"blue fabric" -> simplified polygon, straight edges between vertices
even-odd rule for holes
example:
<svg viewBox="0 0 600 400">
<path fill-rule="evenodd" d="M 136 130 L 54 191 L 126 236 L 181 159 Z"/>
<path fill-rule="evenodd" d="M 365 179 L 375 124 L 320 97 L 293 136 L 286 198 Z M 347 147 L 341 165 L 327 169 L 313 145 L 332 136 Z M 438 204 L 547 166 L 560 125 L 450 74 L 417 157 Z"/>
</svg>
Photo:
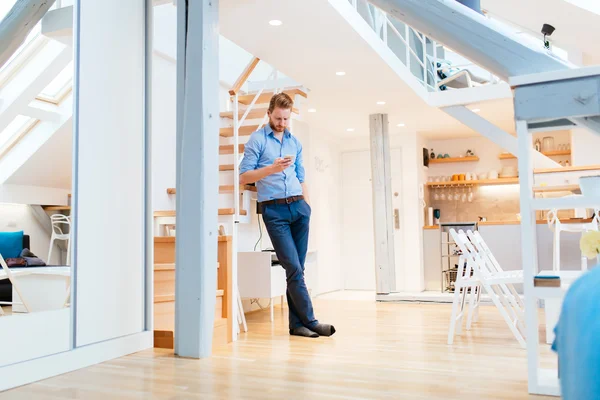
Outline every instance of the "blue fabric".
<svg viewBox="0 0 600 400">
<path fill-rule="evenodd" d="M 292 329 L 304 326 L 310 329 L 319 324 L 315 318 L 311 299 L 306 286 L 304 276 L 304 265 L 307 251 L 309 234 L 309 224 L 311 212 L 310 207 L 303 199 L 289 204 L 269 204 L 263 206 L 263 219 L 279 261 L 286 272 L 287 290 L 287 296 L 289 311 L 289 328 Z"/>
<path fill-rule="evenodd" d="M 9 258 L 13 258 L 20 257 L 21 252 L 23 244 L 23 231 L 19 231 L 15 232 L 0 232 L 0 253 L 4 259 Z"/>
<path fill-rule="evenodd" d="M 305 178 L 302 153 L 302 146 L 299 140 L 286 129 L 281 141 L 275 137 L 272 128 L 268 125 L 253 133 L 245 146 L 244 156 L 240 166 L 240 174 L 272 165 L 276 158 L 291 155 L 295 157 L 295 162 L 284 171 L 270 175 L 256 182 L 259 202 L 276 199 L 280 199 L 303 194 L 301 185 Z"/>
<path fill-rule="evenodd" d="M 556 334 L 552 349 L 558 353 L 558 364 L 562 398 L 566 400 L 585 400 L 600 399 L 600 290 L 600 265 L 583 275 L 571 285 L 564 299 L 559 320 L 554 330 Z"/>
</svg>

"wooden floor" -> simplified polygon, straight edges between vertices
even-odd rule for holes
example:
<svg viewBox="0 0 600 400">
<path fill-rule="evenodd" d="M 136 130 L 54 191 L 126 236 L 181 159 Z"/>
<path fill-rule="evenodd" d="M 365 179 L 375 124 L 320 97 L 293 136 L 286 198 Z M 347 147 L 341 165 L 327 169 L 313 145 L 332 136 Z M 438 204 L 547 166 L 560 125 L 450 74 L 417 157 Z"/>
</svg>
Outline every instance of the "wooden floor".
<svg viewBox="0 0 600 400">
<path fill-rule="evenodd" d="M 480 321 L 477 328 L 457 339 L 454 346 L 448 346 L 446 342 L 450 305 L 376 303 L 363 301 L 316 300 L 314 305 L 320 321 L 336 324 L 338 331 L 334 337 L 313 339 L 290 337 L 287 332 L 286 314 L 277 308 L 275 324 L 270 324 L 268 311 L 248 315 L 249 332 L 237 342 L 216 351 L 212 358 L 199 361 L 177 358 L 166 350 L 149 350 L 0 394 L 0 399 L 87 399 L 373 399 L 406 399 L 413 400 L 436 399 L 551 399 L 527 395 L 526 380 L 526 352 L 518 346 L 493 307 L 482 307 Z"/>
</svg>

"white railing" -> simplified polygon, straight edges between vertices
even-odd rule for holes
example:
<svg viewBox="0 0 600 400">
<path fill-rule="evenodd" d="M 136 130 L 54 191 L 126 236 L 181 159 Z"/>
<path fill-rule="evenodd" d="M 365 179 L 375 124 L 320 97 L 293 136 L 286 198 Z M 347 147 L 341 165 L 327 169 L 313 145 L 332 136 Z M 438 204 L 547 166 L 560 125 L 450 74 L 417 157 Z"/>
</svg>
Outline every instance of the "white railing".
<svg viewBox="0 0 600 400">
<path fill-rule="evenodd" d="M 463 76 L 466 81 L 466 86 L 470 87 L 475 86 L 470 73 L 466 68 L 480 68 L 471 63 L 458 65 L 444 65 L 446 59 L 437 57 L 450 51 L 439 43 L 400 21 L 390 17 L 383 11 L 364 0 L 347 0 L 378 36 L 428 91 L 446 90 L 445 84 Z M 438 73 L 449 67 L 462 70 L 457 73 L 442 79 Z M 494 84 L 500 81 L 497 77 L 486 71 L 485 76 L 489 76 L 487 83 Z"/>
</svg>

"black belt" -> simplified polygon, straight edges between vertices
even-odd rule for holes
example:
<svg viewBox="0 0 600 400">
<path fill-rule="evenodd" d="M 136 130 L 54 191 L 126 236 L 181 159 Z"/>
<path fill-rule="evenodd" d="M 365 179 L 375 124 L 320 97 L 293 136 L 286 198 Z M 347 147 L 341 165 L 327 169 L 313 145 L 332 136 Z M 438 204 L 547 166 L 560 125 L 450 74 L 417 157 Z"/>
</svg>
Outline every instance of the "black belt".
<svg viewBox="0 0 600 400">
<path fill-rule="evenodd" d="M 290 204 L 297 201 L 305 199 L 304 198 L 303 194 L 298 196 L 293 196 L 281 199 L 277 199 L 266 201 L 260 202 L 261 207 L 262 206 L 272 204 Z"/>
</svg>

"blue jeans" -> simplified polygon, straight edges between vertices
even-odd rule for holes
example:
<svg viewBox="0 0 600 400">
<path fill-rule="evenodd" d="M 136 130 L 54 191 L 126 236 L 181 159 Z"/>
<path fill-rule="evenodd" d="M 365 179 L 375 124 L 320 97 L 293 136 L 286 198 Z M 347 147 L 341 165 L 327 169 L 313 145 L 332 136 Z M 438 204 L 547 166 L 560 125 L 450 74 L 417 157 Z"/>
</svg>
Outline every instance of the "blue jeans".
<svg viewBox="0 0 600 400">
<path fill-rule="evenodd" d="M 287 288 L 286 292 L 289 310 L 289 330 L 303 326 L 311 328 L 319 323 L 315 318 L 312 303 L 304 280 L 304 265 L 307 251 L 309 234 L 309 224 L 311 212 L 310 206 L 303 199 L 289 204 L 268 204 L 262 206 L 263 219 L 279 261 L 286 272 Z"/>
</svg>

